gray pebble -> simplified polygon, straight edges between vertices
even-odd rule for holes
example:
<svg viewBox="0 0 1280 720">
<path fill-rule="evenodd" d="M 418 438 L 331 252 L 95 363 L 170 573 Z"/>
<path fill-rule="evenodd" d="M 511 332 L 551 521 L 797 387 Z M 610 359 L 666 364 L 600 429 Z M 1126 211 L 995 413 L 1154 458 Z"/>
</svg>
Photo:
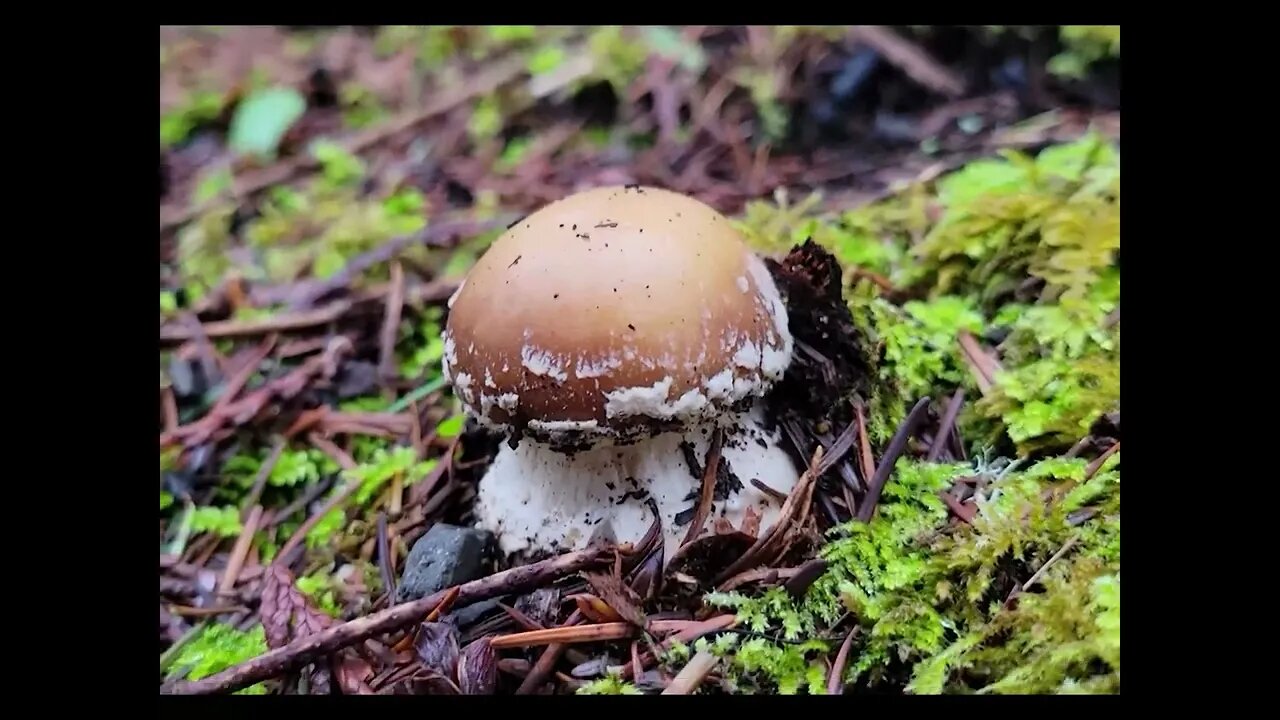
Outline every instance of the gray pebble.
<svg viewBox="0 0 1280 720">
<path fill-rule="evenodd" d="M 493 536 L 488 531 L 437 523 L 415 542 L 406 561 L 404 570 L 396 591 L 396 603 L 416 600 L 443 589 L 473 580 L 480 576 L 493 546 Z"/>
<path fill-rule="evenodd" d="M 465 606 L 456 611 L 448 613 L 442 618 L 453 623 L 460 631 L 464 631 L 474 625 L 483 617 L 495 610 L 499 609 L 499 599 L 495 598 Z"/>
</svg>

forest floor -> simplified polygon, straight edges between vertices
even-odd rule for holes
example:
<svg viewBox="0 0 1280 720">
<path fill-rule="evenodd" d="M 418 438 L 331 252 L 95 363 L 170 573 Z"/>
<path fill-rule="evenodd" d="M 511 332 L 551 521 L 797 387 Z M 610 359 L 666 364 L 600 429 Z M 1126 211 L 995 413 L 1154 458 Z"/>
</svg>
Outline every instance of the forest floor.
<svg viewBox="0 0 1280 720">
<path fill-rule="evenodd" d="M 459 694 L 642 693 L 1119 693 L 1119 28 L 1110 26 L 808 27 L 375 27 L 162 27 L 160 74 L 160 680 L 162 693 Z M 474 524 L 475 489 L 500 442 L 469 422 L 442 375 L 447 302 L 485 247 L 521 217 L 580 189 L 633 184 L 671 188 L 725 213 L 775 271 L 803 347 L 770 407 L 803 480 L 782 505 L 789 524 L 775 532 L 727 527 L 691 510 L 703 533 L 669 559 L 652 543 L 593 547 L 535 561 L 501 557 Z M 691 483 L 712 482 L 714 460 L 689 456 Z"/>
</svg>

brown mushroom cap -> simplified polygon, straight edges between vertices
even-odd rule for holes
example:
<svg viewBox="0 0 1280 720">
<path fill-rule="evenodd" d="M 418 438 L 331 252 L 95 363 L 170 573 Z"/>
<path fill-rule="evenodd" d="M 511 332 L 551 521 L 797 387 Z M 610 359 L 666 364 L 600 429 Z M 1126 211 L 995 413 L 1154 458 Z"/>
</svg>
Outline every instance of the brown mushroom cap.
<svg viewBox="0 0 1280 720">
<path fill-rule="evenodd" d="M 680 194 L 656 188 L 631 186 L 586 190 L 550 204 L 518 222 L 492 244 L 452 299 L 446 328 L 445 373 L 462 399 L 481 421 L 498 428 L 516 427 L 535 436 L 562 433 L 618 435 L 631 428 L 679 425 L 710 416 L 764 392 L 786 370 L 792 347 L 785 307 L 767 270 L 727 219 L 708 205 Z"/>
</svg>

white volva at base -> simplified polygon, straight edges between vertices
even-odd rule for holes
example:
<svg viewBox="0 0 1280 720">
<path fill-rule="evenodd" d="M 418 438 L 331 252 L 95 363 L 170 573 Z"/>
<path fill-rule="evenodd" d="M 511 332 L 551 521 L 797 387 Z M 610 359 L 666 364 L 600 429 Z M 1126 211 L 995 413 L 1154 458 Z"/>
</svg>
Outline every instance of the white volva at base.
<svg viewBox="0 0 1280 720">
<path fill-rule="evenodd" d="M 479 484 L 476 508 L 477 526 L 494 532 L 504 553 L 582 549 L 608 523 L 617 542 L 639 543 L 654 520 L 642 490 L 655 500 L 662 519 L 666 558 L 670 559 L 688 531 L 688 524 L 676 526 L 675 516 L 696 504 L 701 482 L 693 477 L 679 444 L 686 439 L 693 444 L 698 461 L 704 463 L 712 432 L 706 428 L 686 433 L 668 433 L 631 445 L 605 446 L 568 455 L 524 438 L 514 451 L 504 442 L 491 466 Z M 710 533 L 715 518 L 722 516 L 739 528 L 750 506 L 761 516 L 761 534 L 777 520 L 782 504 L 751 484 L 753 478 L 786 495 L 798 481 L 798 470 L 780 444 L 779 433 L 763 430 L 761 412 L 758 407 L 728 425 L 721 453 L 743 486 L 725 501 L 716 501 L 702 532 Z M 766 441 L 763 448 L 756 438 Z"/>
</svg>

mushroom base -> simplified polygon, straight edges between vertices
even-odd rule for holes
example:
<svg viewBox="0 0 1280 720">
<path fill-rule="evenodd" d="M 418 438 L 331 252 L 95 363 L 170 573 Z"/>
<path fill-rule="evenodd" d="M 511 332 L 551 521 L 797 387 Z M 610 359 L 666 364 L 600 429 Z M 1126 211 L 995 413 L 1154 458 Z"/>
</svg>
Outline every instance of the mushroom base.
<svg viewBox="0 0 1280 720">
<path fill-rule="evenodd" d="M 476 505 L 477 526 L 495 533 L 503 553 L 534 553 L 582 549 L 597 535 L 619 542 L 639 543 L 653 522 L 650 498 L 661 517 L 667 559 L 671 558 L 685 536 L 700 494 L 701 480 L 690 467 L 683 443 L 689 443 L 698 464 L 705 462 L 714 425 L 704 425 L 685 432 L 665 432 L 635 443 L 602 445 L 572 453 L 561 452 L 548 445 L 525 438 L 514 449 L 505 442 L 479 484 Z M 782 502 L 759 489 L 750 480 L 756 479 L 779 493 L 788 494 L 799 479 L 799 471 L 780 443 L 780 432 L 766 430 L 760 405 L 719 423 L 723 428 L 722 463 L 727 461 L 730 473 L 721 472 L 712 508 L 702 532 L 708 534 L 719 517 L 740 529 L 750 507 L 759 517 L 761 534 L 777 521 Z M 727 474 L 737 481 L 723 482 Z"/>
</svg>

